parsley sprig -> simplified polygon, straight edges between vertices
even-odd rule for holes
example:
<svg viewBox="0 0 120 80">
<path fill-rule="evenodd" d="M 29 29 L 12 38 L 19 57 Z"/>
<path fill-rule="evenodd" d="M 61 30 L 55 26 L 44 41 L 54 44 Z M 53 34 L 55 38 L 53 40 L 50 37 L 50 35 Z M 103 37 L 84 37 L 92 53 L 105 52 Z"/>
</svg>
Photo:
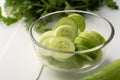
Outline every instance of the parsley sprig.
<svg viewBox="0 0 120 80">
<path fill-rule="evenodd" d="M 100 6 L 104 4 L 111 8 L 116 9 L 118 9 L 118 7 L 115 1 L 111 0 L 6 0 L 4 8 L 7 15 L 7 17 L 3 17 L 1 13 L 1 7 L 0 10 L 0 20 L 2 20 L 5 24 L 9 25 L 23 18 L 25 18 L 26 28 L 28 29 L 30 24 L 35 20 L 39 18 L 42 15 L 44 15 L 51 12 L 56 11 L 69 9 L 84 10 L 97 10 L 99 7 Z"/>
</svg>

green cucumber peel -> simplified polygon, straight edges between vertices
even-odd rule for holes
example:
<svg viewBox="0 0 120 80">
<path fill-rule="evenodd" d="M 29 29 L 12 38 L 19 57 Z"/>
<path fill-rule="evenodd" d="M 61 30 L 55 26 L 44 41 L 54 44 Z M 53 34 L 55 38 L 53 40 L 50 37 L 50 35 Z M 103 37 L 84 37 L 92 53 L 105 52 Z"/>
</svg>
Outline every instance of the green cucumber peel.
<svg viewBox="0 0 120 80">
<path fill-rule="evenodd" d="M 107 65 L 95 72 L 85 77 L 80 79 L 81 80 L 120 80 L 120 59 L 118 59 L 116 60 L 111 63 Z"/>
</svg>

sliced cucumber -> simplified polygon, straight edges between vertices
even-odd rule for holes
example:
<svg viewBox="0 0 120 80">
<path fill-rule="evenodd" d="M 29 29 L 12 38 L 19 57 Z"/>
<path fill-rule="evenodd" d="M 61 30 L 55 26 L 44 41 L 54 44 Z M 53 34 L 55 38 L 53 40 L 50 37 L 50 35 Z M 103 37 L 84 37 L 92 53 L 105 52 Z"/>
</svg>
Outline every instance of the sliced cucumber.
<svg viewBox="0 0 120 80">
<path fill-rule="evenodd" d="M 99 42 L 100 44 L 100 42 L 97 38 L 90 34 L 92 33 L 89 33 L 88 35 L 87 31 L 85 32 L 81 32 L 79 35 L 79 37 L 86 39 L 89 43 L 90 44 L 94 47 L 98 45 Z"/>
<path fill-rule="evenodd" d="M 72 57 L 70 58 L 73 59 L 68 61 L 72 61 L 73 67 L 75 68 L 79 68 L 83 67 L 84 63 L 84 62 L 81 56 L 78 56 L 77 54 Z"/>
<path fill-rule="evenodd" d="M 83 20 L 84 20 L 84 18 L 81 14 L 77 13 L 73 13 L 71 14 L 67 17 L 72 16 L 76 16 Z"/>
<path fill-rule="evenodd" d="M 45 39 L 49 37 L 53 37 L 54 31 L 48 31 L 44 33 L 40 36 L 39 42 L 41 42 Z"/>
<path fill-rule="evenodd" d="M 46 47 L 48 47 L 49 48 L 51 40 L 52 42 L 53 37 L 49 37 L 45 39 L 40 42 L 40 43 Z"/>
<path fill-rule="evenodd" d="M 93 51 L 85 54 L 87 55 L 93 59 L 94 61 L 101 56 L 102 52 L 102 50 L 95 50 L 97 51 Z"/>
<path fill-rule="evenodd" d="M 77 54 L 82 57 L 84 62 L 88 64 L 89 64 L 93 63 L 101 58 L 102 52 L 101 50 L 95 50 L 97 51 L 87 52 L 89 53 Z M 79 45 L 76 45 L 78 52 L 79 50 L 83 50 L 90 49 L 82 45 L 78 44 Z"/>
<path fill-rule="evenodd" d="M 80 44 L 75 44 L 76 50 L 77 51 L 89 49 L 85 46 Z"/>
<path fill-rule="evenodd" d="M 76 37 L 74 41 L 75 46 L 76 45 L 80 45 L 84 46 L 88 48 L 92 48 L 93 47 L 89 41 L 82 37 Z M 75 47 L 78 48 L 80 47 Z"/>
<path fill-rule="evenodd" d="M 69 25 L 73 27 L 73 32 L 77 33 L 78 32 L 78 28 L 76 22 L 72 19 L 68 17 L 64 17 L 62 18 L 58 21 L 56 25 L 57 25 L 57 27 L 61 26 L 62 25 Z"/>
<path fill-rule="evenodd" d="M 61 51 L 75 51 L 75 47 L 72 41 L 69 39 L 65 37 L 54 37 L 50 43 L 50 48 Z M 56 60 L 63 61 L 68 58 L 74 55 L 74 53 L 72 54 L 65 53 L 59 52 L 53 52 L 51 53 L 52 55 Z"/>
<path fill-rule="evenodd" d="M 64 51 L 75 51 L 75 48 L 73 42 L 69 39 L 65 37 L 54 37 L 51 42 L 50 44 L 50 48 L 57 50 Z"/>
<path fill-rule="evenodd" d="M 95 31 L 91 30 L 90 30 L 88 31 L 87 32 L 87 33 L 92 35 L 99 40 L 100 43 L 97 44 L 100 44 L 102 43 L 105 42 L 105 39 L 102 35 Z"/>
<path fill-rule="evenodd" d="M 101 44 L 105 41 L 103 37 L 98 33 L 94 31 L 90 30 L 84 32 L 82 32 L 77 36 L 80 37 L 87 39 L 85 40 L 89 40 L 88 41 L 93 47 L 95 47 Z M 99 40 L 99 38 L 100 38 L 100 39 Z M 103 40 L 100 40 L 101 39 Z"/>
<path fill-rule="evenodd" d="M 102 54 L 101 50 L 98 50 L 86 53 L 80 54 L 74 54 L 74 51 L 84 50 L 92 48 L 97 46 L 103 43 L 105 40 L 103 36 L 96 32 L 91 30 L 85 31 L 85 21 L 83 17 L 81 15 L 74 13 L 75 14 L 71 14 L 67 17 L 64 17 L 59 20 L 56 25 L 56 29 L 53 31 L 48 31 L 42 34 L 39 40 L 39 41 L 43 46 L 59 51 L 50 51 L 46 49 L 42 48 L 39 49 L 40 54 L 45 57 L 49 57 L 51 60 L 49 64 L 62 68 L 71 69 L 76 68 L 80 68 L 85 64 L 90 64 L 101 58 L 101 54 Z M 67 53 L 66 54 L 65 51 L 69 51 L 73 52 L 73 54 Z M 78 27 L 80 32 L 79 35 L 78 33 Z M 77 33 L 78 35 L 76 38 Z M 63 50 L 64 52 L 62 52 Z"/>
<path fill-rule="evenodd" d="M 84 54 L 77 54 L 80 56 L 83 58 L 84 58 L 84 60 L 90 61 L 94 61 L 94 59 L 86 54 L 87 53 L 82 53 Z M 77 49 L 77 51 L 84 50 L 88 49 L 88 48 L 82 45 L 78 44 L 75 45 L 75 46 Z"/>
<path fill-rule="evenodd" d="M 97 33 L 92 33 L 95 31 L 90 31 L 92 30 L 89 31 L 81 32 L 76 38 L 74 42 L 76 45 L 75 44 L 76 50 L 84 50 L 92 48 L 97 46 L 103 43 L 104 40 L 105 39 L 100 35 Z M 92 52 L 86 53 L 84 54 L 86 55 L 80 55 L 89 61 L 86 63 L 90 63 L 96 60 L 98 56 L 99 58 L 100 54 L 100 50 L 97 50 Z M 103 39 L 103 40 L 99 40 L 97 37 L 98 36 L 99 38 L 99 35 L 101 39 Z M 97 36 L 95 35 L 93 34 L 97 34 Z"/>
<path fill-rule="evenodd" d="M 81 33 L 82 32 L 85 30 L 85 25 L 86 27 L 85 21 L 83 17 L 84 16 L 79 15 L 81 14 L 73 13 L 75 14 L 71 14 L 67 17 L 69 17 L 75 21 Z"/>
<path fill-rule="evenodd" d="M 74 41 L 75 45 L 77 51 L 81 50 L 85 50 L 91 48 L 92 47 L 90 43 L 89 45 L 89 42 L 85 39 L 80 37 L 76 37 L 75 42 Z M 91 61 L 95 61 L 89 56 L 85 54 L 87 53 L 82 53 L 84 54 L 79 54 L 79 56 L 81 56 L 84 60 L 86 62 Z"/>
<path fill-rule="evenodd" d="M 39 42 L 44 46 L 49 48 L 50 44 L 51 40 L 52 42 L 53 37 L 48 37 L 43 40 Z M 51 56 L 51 51 L 48 50 L 43 48 L 39 48 L 39 51 L 41 55 L 47 56 Z"/>
<path fill-rule="evenodd" d="M 59 26 L 57 29 L 56 27 L 55 33 L 54 31 L 55 36 L 61 36 L 66 37 L 73 41 L 76 36 L 76 33 L 72 30 L 74 30 L 72 26 L 68 25 L 63 25 Z"/>
</svg>

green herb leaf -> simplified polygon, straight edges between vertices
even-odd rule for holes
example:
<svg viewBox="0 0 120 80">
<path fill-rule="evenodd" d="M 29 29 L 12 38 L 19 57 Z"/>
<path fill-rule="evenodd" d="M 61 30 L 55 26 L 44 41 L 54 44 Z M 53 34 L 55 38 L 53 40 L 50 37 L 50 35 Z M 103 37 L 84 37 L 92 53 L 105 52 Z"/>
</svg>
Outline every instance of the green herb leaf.
<svg viewBox="0 0 120 80">
<path fill-rule="evenodd" d="M 117 3 L 112 0 L 105 0 L 107 6 L 114 9 L 118 9 L 119 8 L 117 4 L 115 4 Z"/>
<path fill-rule="evenodd" d="M 116 9 L 118 9 L 117 3 L 112 0 L 7 0 L 5 1 L 5 5 L 4 7 L 7 17 L 8 18 L 3 17 L 2 15 L 1 8 L 0 11 L 0 18 L 4 23 L 5 21 L 5 24 L 9 25 L 23 18 L 25 18 L 25 22 L 27 26 L 26 28 L 28 29 L 30 24 L 35 20 L 39 18 L 41 16 L 54 11 L 73 9 L 80 10 L 97 10 L 99 7 L 100 6 L 105 2 L 105 6 L 106 5 L 111 8 Z"/>
<path fill-rule="evenodd" d="M 5 18 L 7 17 L 2 16 L 2 11 L 0 6 L 0 20 L 2 21 L 7 25 L 9 25 L 17 21 L 17 20 L 9 17 Z"/>
</svg>

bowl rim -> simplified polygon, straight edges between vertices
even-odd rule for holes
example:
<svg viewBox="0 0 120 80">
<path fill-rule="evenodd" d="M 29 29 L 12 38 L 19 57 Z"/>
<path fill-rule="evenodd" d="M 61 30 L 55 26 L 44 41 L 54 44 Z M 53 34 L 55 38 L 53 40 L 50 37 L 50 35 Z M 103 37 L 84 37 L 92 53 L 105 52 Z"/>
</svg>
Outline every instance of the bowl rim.
<svg viewBox="0 0 120 80">
<path fill-rule="evenodd" d="M 94 51 L 100 49 L 104 47 L 113 39 L 115 32 L 114 28 L 111 22 L 104 17 L 100 15 L 89 11 L 75 10 L 61 10 L 63 11 L 58 11 L 52 12 L 40 17 L 39 19 L 34 21 L 30 26 L 29 30 L 29 34 L 31 39 L 33 43 L 39 47 L 40 47 L 47 50 L 56 52 L 60 53 L 64 53 L 73 54 L 73 53 L 80 54 L 89 52 Z M 103 43 L 97 46 L 86 50 L 72 51 L 65 51 L 55 50 L 44 46 L 37 41 L 36 40 L 33 35 L 32 33 L 34 25 L 38 22 L 39 22 L 40 19 L 41 21 L 41 19 L 51 15 L 61 13 L 65 13 L 66 12 L 75 12 L 89 14 L 94 16 L 99 17 L 104 20 L 108 23 L 111 30 L 111 33 L 108 39 Z"/>
</svg>

